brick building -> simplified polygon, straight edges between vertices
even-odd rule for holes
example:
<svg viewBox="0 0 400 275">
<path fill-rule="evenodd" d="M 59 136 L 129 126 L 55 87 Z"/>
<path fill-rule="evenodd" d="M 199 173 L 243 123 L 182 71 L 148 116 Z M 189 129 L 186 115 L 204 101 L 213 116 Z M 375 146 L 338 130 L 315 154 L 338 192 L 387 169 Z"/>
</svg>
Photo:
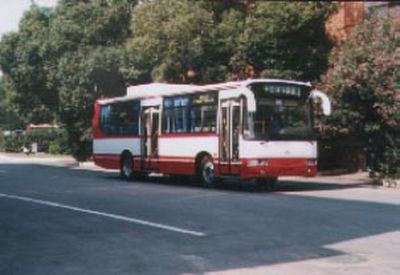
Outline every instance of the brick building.
<svg viewBox="0 0 400 275">
<path fill-rule="evenodd" d="M 364 1 L 347 1 L 345 2 L 339 2 L 337 12 L 331 16 L 326 25 L 326 28 L 329 34 L 337 41 L 347 37 L 353 28 L 368 18 L 375 15 L 380 16 L 392 17 L 394 19 L 396 28 L 400 31 L 400 1 L 370 1 L 372 2 Z"/>
</svg>

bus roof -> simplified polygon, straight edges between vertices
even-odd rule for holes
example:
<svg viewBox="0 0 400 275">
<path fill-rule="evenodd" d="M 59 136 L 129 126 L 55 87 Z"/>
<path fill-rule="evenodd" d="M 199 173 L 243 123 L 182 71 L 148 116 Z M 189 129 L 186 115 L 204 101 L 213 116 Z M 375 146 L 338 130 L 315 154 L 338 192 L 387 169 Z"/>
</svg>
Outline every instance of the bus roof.
<svg viewBox="0 0 400 275">
<path fill-rule="evenodd" d="M 192 85 L 178 84 L 156 83 L 145 84 L 133 86 L 129 86 L 127 89 L 127 96 L 103 99 L 96 101 L 101 104 L 109 104 L 107 103 L 126 101 L 137 99 L 155 98 L 155 97 L 176 95 L 200 92 L 206 92 L 226 90 L 234 89 L 240 87 L 245 87 L 253 83 L 263 82 L 274 83 L 283 83 L 299 85 L 303 85 L 311 87 L 310 83 L 279 79 L 250 79 L 242 81 L 235 81 L 215 84 L 203 85 Z"/>
</svg>

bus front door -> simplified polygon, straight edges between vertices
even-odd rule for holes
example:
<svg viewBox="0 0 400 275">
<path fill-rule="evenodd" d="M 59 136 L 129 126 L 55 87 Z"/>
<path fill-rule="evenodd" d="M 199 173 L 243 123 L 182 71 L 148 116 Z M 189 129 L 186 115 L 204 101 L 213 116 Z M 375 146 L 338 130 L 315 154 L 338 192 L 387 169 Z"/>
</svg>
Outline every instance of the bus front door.
<svg viewBox="0 0 400 275">
<path fill-rule="evenodd" d="M 148 107 L 143 110 L 141 118 L 141 129 L 142 127 L 141 136 L 141 156 L 142 170 L 151 170 L 158 169 L 158 147 L 159 125 L 159 120 L 160 116 L 159 107 Z"/>
<path fill-rule="evenodd" d="M 240 174 L 239 144 L 239 137 L 241 126 L 241 114 L 240 101 L 238 100 L 229 99 L 221 102 L 220 130 L 219 133 L 219 170 L 221 175 L 228 174 Z"/>
</svg>

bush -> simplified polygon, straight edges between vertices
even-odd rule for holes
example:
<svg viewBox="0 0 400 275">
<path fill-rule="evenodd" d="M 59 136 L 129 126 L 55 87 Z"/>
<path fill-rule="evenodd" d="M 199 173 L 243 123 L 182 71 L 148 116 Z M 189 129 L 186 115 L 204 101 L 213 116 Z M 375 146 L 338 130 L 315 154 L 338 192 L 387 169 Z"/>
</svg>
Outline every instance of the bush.
<svg viewBox="0 0 400 275">
<path fill-rule="evenodd" d="M 61 130 L 63 131 L 59 131 L 56 139 L 52 140 L 50 143 L 48 152 L 51 154 L 71 154 L 71 150 L 68 144 L 68 138 L 67 134 L 65 130 Z"/>
<path fill-rule="evenodd" d="M 42 152 L 54 154 L 70 154 L 71 152 L 68 143 L 67 134 L 64 129 L 44 129 L 36 130 L 26 133 L 19 133 L 9 136 L 4 137 L 4 141 L 3 150 L 7 152 L 22 152 L 24 148 L 31 149 L 32 143 L 37 143 L 38 148 L 38 152 Z"/>
<path fill-rule="evenodd" d="M 331 53 L 331 68 L 322 79 L 324 88 L 333 100 L 333 115 L 326 120 L 322 128 L 322 136 L 327 139 L 335 140 L 339 137 L 356 137 L 363 148 L 366 155 L 368 167 L 373 171 L 378 172 L 385 177 L 399 176 L 399 156 L 400 142 L 395 141 L 400 123 L 400 106 L 399 102 L 400 94 L 399 90 L 400 80 L 396 60 L 396 50 L 399 45 L 399 41 L 395 36 L 394 29 L 390 20 L 384 18 L 367 21 L 361 25 Z"/>
<path fill-rule="evenodd" d="M 383 149 L 383 153 L 382 160 L 378 163 L 380 171 L 384 177 L 387 177 L 400 179 L 400 132 L 398 131 L 391 136 L 387 138 L 387 142 Z"/>
<path fill-rule="evenodd" d="M 86 131 L 81 128 L 69 128 L 68 131 L 68 135 L 69 147 L 71 151 L 72 156 L 78 161 L 84 161 L 88 159 L 92 154 L 92 133 L 91 128 L 86 128 Z"/>
<path fill-rule="evenodd" d="M 24 145 L 24 140 L 22 135 L 18 134 L 17 135 L 7 136 L 4 137 L 4 151 L 9 152 L 22 152 L 22 148 Z"/>
<path fill-rule="evenodd" d="M 31 148 L 32 143 L 37 143 L 38 148 L 38 152 L 48 152 L 50 143 L 56 139 L 57 139 L 57 130 L 53 129 L 45 130 L 39 129 L 41 130 L 32 130 L 32 131 L 25 134 L 23 140 L 23 146 L 27 148 Z"/>
<path fill-rule="evenodd" d="M 0 151 L 4 151 L 5 149 L 5 139 L 1 130 L 0 128 Z"/>
</svg>

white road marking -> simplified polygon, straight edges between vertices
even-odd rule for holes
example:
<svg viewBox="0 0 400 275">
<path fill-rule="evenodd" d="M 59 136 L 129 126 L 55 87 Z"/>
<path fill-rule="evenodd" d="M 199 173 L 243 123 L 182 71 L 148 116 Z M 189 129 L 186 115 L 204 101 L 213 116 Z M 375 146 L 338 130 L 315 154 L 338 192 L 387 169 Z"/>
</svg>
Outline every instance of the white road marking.
<svg viewBox="0 0 400 275">
<path fill-rule="evenodd" d="M 0 197 L 19 200 L 27 202 L 35 203 L 48 206 L 70 210 L 78 212 L 100 216 L 128 222 L 142 225 L 157 228 L 175 232 L 191 235 L 199 237 L 203 237 L 207 235 L 201 232 L 189 230 L 184 229 L 172 226 L 152 222 L 139 219 L 132 218 L 125 216 L 108 213 L 77 207 L 72 206 L 55 202 L 48 201 L 26 197 L 6 194 L 0 192 Z"/>
</svg>

